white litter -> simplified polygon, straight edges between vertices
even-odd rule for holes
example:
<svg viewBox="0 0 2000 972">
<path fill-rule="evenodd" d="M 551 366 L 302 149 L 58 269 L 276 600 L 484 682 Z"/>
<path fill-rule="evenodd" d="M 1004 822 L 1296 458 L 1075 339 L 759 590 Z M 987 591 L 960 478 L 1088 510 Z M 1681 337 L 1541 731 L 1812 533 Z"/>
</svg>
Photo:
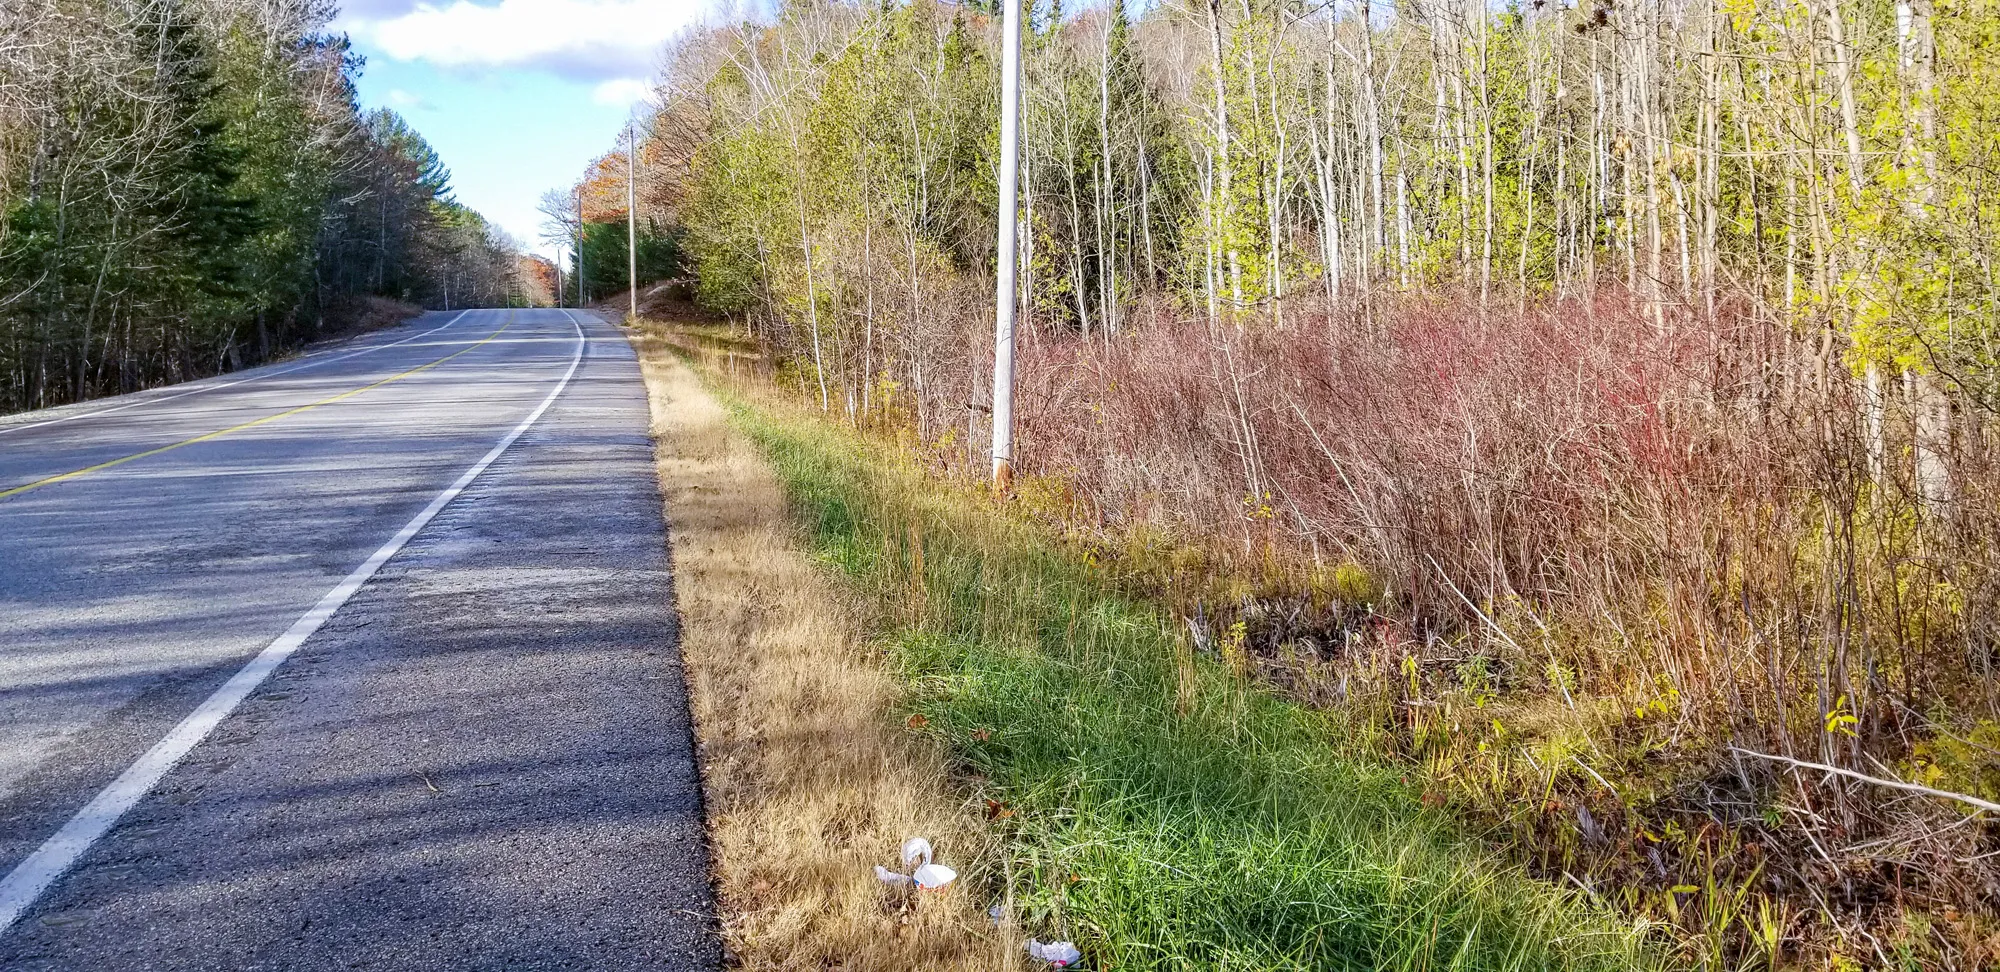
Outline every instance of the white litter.
<svg viewBox="0 0 2000 972">
<path fill-rule="evenodd" d="M 875 866 L 875 874 L 878 880 L 893 886 L 907 886 L 913 883 L 923 890 L 939 890 L 957 877 L 955 870 L 944 865 L 932 863 L 933 850 L 928 840 L 922 837 L 911 837 L 903 845 L 901 851 L 903 866 L 907 868 L 916 865 L 912 874 L 903 874 L 891 871 L 880 865 Z"/>
<path fill-rule="evenodd" d="M 1065 941 L 1046 943 L 1031 939 L 1026 944 L 1026 949 L 1032 957 L 1048 962 L 1055 968 L 1066 968 L 1081 960 L 1082 954 L 1072 942 Z"/>
<path fill-rule="evenodd" d="M 936 890 L 951 882 L 956 876 L 956 872 L 951 868 L 936 864 L 924 864 L 916 869 L 912 876 L 919 887 L 928 890 Z"/>
</svg>

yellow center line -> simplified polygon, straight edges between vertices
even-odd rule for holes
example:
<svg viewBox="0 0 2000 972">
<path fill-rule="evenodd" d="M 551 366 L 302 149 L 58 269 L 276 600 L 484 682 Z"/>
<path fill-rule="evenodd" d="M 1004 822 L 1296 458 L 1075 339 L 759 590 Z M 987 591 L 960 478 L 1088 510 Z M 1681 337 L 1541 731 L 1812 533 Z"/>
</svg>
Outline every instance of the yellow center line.
<svg viewBox="0 0 2000 972">
<path fill-rule="evenodd" d="M 0 500 L 46 486 L 83 477 L 98 472 L 270 423 L 323 406 L 333 404 L 431 369 L 493 341 L 512 325 L 512 312 L 498 329 L 474 344 L 420 366 L 328 398 L 216 431 L 207 433 L 170 444 L 0 491 Z"/>
</svg>

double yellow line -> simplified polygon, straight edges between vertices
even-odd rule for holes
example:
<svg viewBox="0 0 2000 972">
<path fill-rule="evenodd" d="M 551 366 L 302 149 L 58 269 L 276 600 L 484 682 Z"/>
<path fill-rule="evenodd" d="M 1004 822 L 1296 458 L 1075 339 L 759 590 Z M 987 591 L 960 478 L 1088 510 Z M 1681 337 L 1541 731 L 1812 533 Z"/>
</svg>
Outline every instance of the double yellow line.
<svg viewBox="0 0 2000 972">
<path fill-rule="evenodd" d="M 493 341 L 514 322 L 511 310 L 505 321 L 493 332 L 478 342 L 427 363 L 400 373 L 325 399 L 229 427 L 69 472 L 56 475 L 0 491 L 0 501 L 40 488 L 74 479 L 270 423 L 320 407 L 333 404 L 429 370 Z"/>
</svg>

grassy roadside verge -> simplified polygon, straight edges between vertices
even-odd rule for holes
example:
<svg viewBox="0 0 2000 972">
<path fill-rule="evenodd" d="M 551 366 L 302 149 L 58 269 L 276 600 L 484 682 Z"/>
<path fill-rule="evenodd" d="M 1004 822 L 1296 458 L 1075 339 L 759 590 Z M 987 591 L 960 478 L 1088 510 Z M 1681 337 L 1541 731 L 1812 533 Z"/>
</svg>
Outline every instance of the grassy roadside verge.
<svg viewBox="0 0 2000 972">
<path fill-rule="evenodd" d="M 635 336 L 652 406 L 660 479 L 665 495 L 690 692 L 701 753 L 716 885 L 725 943 L 736 967 L 753 969 L 938 970 L 942 972 L 996 972 L 1020 965 L 1019 945 L 988 922 L 969 861 L 992 858 L 978 814 L 950 795 L 943 752 L 888 720 L 898 687 L 862 641 L 854 599 L 818 570 L 793 539 L 783 491 L 748 439 L 730 427 L 724 411 L 656 336 Z M 898 846 L 909 835 L 928 835 L 948 862 L 969 873 L 960 886 L 914 898 L 891 893 L 872 876 L 874 864 L 895 864 Z"/>
<path fill-rule="evenodd" d="M 1097 969 L 1610 969 L 1658 967 L 1634 932 L 1584 908 L 1574 897 L 1507 868 L 1461 837 L 1392 770 L 1336 758 L 1330 720 L 1247 687 L 1240 651 L 1200 658 L 1162 612 L 1121 597 L 1095 575 L 1085 559 L 960 487 L 931 478 L 884 447 L 761 394 L 753 384 L 722 392 L 734 419 L 770 460 L 812 553 L 863 593 L 874 614 L 876 637 L 903 688 L 893 699 L 915 735 L 951 756 L 961 794 L 984 801 L 996 835 L 985 888 L 1028 934 L 1077 940 Z"/>
</svg>

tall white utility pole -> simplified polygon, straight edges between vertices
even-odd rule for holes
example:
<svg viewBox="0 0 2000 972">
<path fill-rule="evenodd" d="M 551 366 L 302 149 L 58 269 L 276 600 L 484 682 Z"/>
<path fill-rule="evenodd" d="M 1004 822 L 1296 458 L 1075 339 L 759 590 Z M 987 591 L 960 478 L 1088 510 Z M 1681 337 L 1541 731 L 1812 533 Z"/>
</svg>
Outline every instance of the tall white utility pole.
<svg viewBox="0 0 2000 972">
<path fill-rule="evenodd" d="M 636 195 L 635 191 L 636 177 L 636 151 L 635 128 L 628 118 L 628 200 L 628 270 L 630 318 L 636 322 L 637 318 L 636 287 Z"/>
<path fill-rule="evenodd" d="M 992 472 L 994 488 L 1003 493 L 1011 487 L 1013 452 L 1013 396 L 1016 295 L 1017 193 L 1019 134 L 1020 0 L 1003 0 L 1003 38 L 1001 127 L 996 302 L 996 325 L 992 411 Z"/>
</svg>

